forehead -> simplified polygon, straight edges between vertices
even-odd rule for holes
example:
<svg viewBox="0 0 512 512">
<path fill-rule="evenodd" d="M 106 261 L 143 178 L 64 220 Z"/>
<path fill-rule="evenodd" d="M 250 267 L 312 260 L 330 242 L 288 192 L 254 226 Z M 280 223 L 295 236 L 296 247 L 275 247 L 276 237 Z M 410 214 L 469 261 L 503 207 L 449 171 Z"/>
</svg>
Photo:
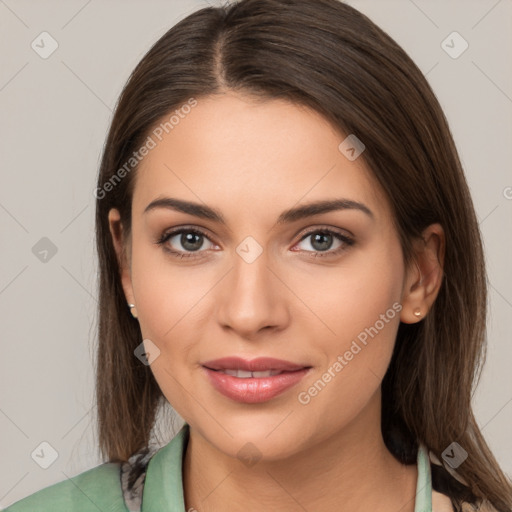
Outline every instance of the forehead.
<svg viewBox="0 0 512 512">
<path fill-rule="evenodd" d="M 172 113 L 164 115 L 149 134 L 155 145 L 143 159 L 137 171 L 132 210 L 141 213 L 147 205 L 158 196 L 167 195 L 195 201 L 202 201 L 223 211 L 239 215 L 240 209 L 264 215 L 277 216 L 281 210 L 300 202 L 342 197 L 371 204 L 375 210 L 388 214 L 385 197 L 361 157 L 351 162 L 338 147 L 346 137 L 317 112 L 285 100 L 261 100 L 232 93 L 227 93 L 199 99 L 194 107 L 185 110 L 171 119 Z"/>
</svg>

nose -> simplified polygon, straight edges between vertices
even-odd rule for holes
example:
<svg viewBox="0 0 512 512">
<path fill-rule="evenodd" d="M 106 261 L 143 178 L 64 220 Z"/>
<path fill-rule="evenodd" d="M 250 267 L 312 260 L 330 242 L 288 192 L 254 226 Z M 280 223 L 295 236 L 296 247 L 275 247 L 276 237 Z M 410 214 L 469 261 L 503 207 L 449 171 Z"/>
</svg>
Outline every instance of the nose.
<svg viewBox="0 0 512 512">
<path fill-rule="evenodd" d="M 232 330 L 245 339 L 255 340 L 264 331 L 284 329 L 288 325 L 290 318 L 286 292 L 290 293 L 277 272 L 270 267 L 265 250 L 255 261 L 249 262 L 235 254 L 233 261 L 233 266 L 224 280 L 218 299 L 219 301 L 216 312 L 218 321 L 222 328 Z"/>
</svg>

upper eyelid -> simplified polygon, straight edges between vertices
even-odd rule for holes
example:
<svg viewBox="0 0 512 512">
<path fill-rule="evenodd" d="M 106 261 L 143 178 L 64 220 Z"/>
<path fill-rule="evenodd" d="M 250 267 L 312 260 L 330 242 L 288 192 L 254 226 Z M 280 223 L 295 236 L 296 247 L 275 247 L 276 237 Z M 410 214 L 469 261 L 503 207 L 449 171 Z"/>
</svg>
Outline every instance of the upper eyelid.
<svg viewBox="0 0 512 512">
<path fill-rule="evenodd" d="M 348 238 L 355 238 L 355 235 L 349 230 L 345 228 L 338 228 L 325 225 L 320 225 L 317 227 L 309 228 L 304 228 L 304 230 L 299 231 L 302 240 L 303 236 L 308 236 L 316 232 L 320 232 L 324 231 L 331 232 L 338 235 L 345 236 Z"/>
</svg>

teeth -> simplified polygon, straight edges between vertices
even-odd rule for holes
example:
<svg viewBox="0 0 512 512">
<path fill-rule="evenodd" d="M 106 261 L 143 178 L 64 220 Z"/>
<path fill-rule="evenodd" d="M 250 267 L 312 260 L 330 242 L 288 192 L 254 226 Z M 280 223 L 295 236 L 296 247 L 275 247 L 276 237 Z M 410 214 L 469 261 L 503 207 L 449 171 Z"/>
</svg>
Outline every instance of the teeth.
<svg viewBox="0 0 512 512">
<path fill-rule="evenodd" d="M 283 372 L 277 370 L 257 371 L 253 372 L 242 370 L 226 369 L 224 370 L 220 370 L 221 372 L 234 377 L 243 378 L 261 378 L 273 376 Z"/>
<path fill-rule="evenodd" d="M 268 370 L 266 371 L 262 371 L 252 372 L 253 377 L 259 378 L 262 377 L 268 377 L 272 376 L 272 370 Z"/>
</svg>

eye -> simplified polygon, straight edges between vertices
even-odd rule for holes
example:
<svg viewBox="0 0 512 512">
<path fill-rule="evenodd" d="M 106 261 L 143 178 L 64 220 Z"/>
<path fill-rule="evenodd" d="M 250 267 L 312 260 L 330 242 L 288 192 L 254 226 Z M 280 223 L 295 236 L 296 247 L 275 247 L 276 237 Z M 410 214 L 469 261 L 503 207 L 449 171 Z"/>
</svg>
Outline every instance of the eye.
<svg viewBox="0 0 512 512">
<path fill-rule="evenodd" d="M 310 231 L 303 236 L 299 244 L 308 241 L 302 249 L 311 253 L 310 256 L 317 257 L 336 256 L 354 244 L 354 240 L 348 236 L 331 229 L 323 228 Z M 336 247 L 333 249 L 333 244 Z"/>
<path fill-rule="evenodd" d="M 174 256 L 180 258 L 197 257 L 195 253 L 199 253 L 204 252 L 205 244 L 207 249 L 215 247 L 215 246 L 209 239 L 205 233 L 195 228 L 180 228 L 163 234 L 156 242 L 159 245 L 163 246 L 164 250 Z"/>
<path fill-rule="evenodd" d="M 173 256 L 181 259 L 199 257 L 205 250 L 217 247 L 204 232 L 196 228 L 181 227 L 164 233 L 155 243 L 162 246 L 165 251 Z M 308 253 L 313 257 L 320 257 L 335 256 L 346 250 L 355 243 L 351 237 L 328 228 L 321 228 L 304 234 L 300 241 L 295 247 L 299 246 L 302 242 L 306 246 L 298 249 Z"/>
</svg>

